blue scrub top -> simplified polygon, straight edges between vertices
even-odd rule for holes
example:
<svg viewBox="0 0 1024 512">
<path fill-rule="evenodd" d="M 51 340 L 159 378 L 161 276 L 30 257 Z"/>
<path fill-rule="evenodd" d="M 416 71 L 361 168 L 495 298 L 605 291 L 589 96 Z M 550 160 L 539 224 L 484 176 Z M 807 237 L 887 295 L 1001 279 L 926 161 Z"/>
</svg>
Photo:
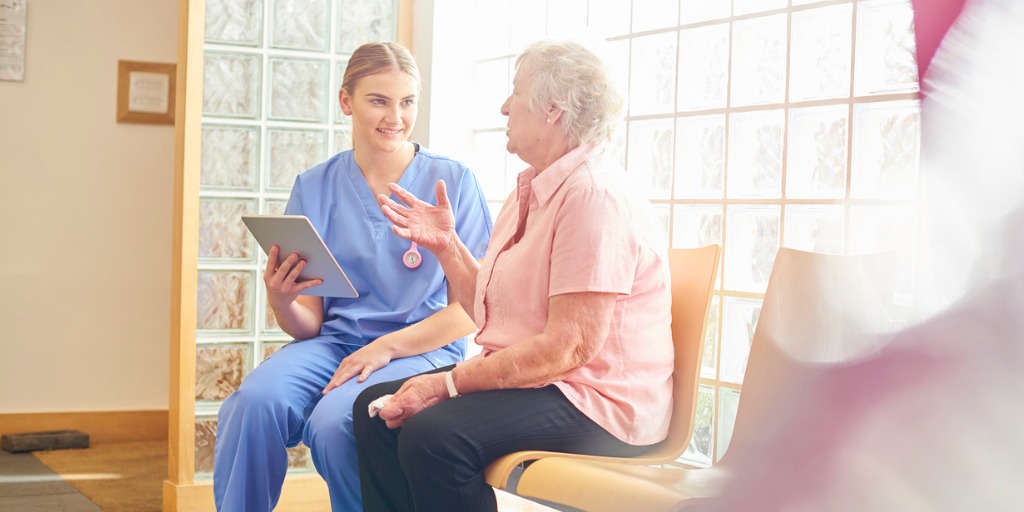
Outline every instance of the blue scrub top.
<svg viewBox="0 0 1024 512">
<path fill-rule="evenodd" d="M 355 299 L 324 297 L 324 320 L 320 337 L 333 337 L 338 342 L 362 346 L 381 336 L 420 321 L 447 305 L 446 279 L 438 261 L 430 251 L 421 248 L 422 264 L 414 269 L 407 268 L 401 259 L 412 243 L 393 234 L 392 224 L 383 214 L 365 179 L 355 163 L 353 150 L 341 153 L 299 175 L 296 179 L 285 213 L 307 215 L 360 295 Z M 459 162 L 433 154 L 420 148 L 400 179 L 398 184 L 422 200 L 436 205 L 434 186 L 439 179 L 445 180 L 456 223 L 457 235 L 478 260 L 485 254 L 492 227 L 492 222 L 483 192 L 473 173 Z M 463 338 L 449 347 L 464 356 L 466 342 Z"/>
</svg>

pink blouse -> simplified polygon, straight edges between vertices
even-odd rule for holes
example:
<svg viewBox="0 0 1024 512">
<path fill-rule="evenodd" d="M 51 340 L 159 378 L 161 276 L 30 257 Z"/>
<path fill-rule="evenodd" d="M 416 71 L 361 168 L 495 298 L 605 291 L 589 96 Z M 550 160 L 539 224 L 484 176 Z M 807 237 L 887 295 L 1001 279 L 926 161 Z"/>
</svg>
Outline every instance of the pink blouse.
<svg viewBox="0 0 1024 512">
<path fill-rule="evenodd" d="M 673 347 L 671 337 L 671 295 L 665 244 L 649 202 L 629 192 L 625 171 L 605 155 L 600 145 L 580 145 L 541 173 L 530 167 L 519 174 L 517 190 L 510 194 L 497 218 L 487 254 L 480 264 L 474 310 L 479 329 L 476 340 L 483 348 L 482 357 L 543 332 L 547 319 L 549 296 L 581 292 L 608 292 L 618 294 L 607 339 L 595 359 L 556 385 L 577 408 L 620 440 L 633 445 L 654 444 L 667 436 L 672 404 Z"/>
</svg>

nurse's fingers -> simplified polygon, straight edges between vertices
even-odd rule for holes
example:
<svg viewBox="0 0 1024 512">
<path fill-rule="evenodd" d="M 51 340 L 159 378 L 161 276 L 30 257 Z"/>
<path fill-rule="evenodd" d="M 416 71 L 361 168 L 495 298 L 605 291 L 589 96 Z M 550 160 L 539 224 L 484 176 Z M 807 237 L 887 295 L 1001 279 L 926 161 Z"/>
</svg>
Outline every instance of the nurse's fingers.
<svg viewBox="0 0 1024 512">
<path fill-rule="evenodd" d="M 268 257 L 264 275 L 267 277 L 271 276 L 276 270 L 278 265 L 279 251 L 279 247 L 277 244 L 273 244 L 268 254 Z"/>
</svg>

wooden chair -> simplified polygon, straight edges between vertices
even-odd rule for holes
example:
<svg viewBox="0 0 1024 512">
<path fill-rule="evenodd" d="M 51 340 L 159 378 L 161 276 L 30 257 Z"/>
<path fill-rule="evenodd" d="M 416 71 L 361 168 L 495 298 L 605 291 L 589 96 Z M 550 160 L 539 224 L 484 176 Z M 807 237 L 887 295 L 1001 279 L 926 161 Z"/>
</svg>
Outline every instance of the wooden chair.
<svg viewBox="0 0 1024 512">
<path fill-rule="evenodd" d="M 525 469 L 518 483 L 517 494 L 593 512 L 630 510 L 663 511 L 681 510 L 716 495 L 743 464 L 756 459 L 759 452 L 782 432 L 792 427 L 786 410 L 779 406 L 792 403 L 793 397 L 814 374 L 828 368 L 827 363 L 851 360 L 875 349 L 877 319 L 888 321 L 888 306 L 892 303 L 891 254 L 840 256 L 817 254 L 783 248 L 777 254 L 753 337 L 732 437 L 727 450 L 719 462 L 709 468 L 654 467 L 560 457 L 540 459 Z"/>
<path fill-rule="evenodd" d="M 485 470 L 485 479 L 493 488 L 506 489 L 513 471 L 522 464 L 548 457 L 555 456 L 585 460 L 612 461 L 631 464 L 660 464 L 675 460 L 683 453 L 692 434 L 704 337 L 719 260 L 720 248 L 718 244 L 696 249 L 669 249 L 669 258 L 673 301 L 672 308 L 672 332 L 675 351 L 673 377 L 673 409 L 668 438 L 641 455 L 628 458 L 603 457 L 542 451 L 524 451 L 511 453 L 492 462 Z"/>
</svg>

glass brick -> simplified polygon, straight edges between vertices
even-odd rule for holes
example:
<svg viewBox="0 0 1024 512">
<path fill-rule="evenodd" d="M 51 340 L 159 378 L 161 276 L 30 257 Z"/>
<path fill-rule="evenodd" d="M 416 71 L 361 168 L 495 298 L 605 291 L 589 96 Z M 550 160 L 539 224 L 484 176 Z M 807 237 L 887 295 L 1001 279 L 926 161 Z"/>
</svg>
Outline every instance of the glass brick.
<svg viewBox="0 0 1024 512">
<path fill-rule="evenodd" d="M 857 29 L 856 38 L 854 92 L 855 96 L 902 92 L 915 92 L 919 90 L 915 55 L 916 49 L 913 28 L 913 12 L 909 0 L 874 0 L 857 2 Z"/>
<path fill-rule="evenodd" d="M 215 402 L 224 400 L 239 387 L 244 376 L 251 370 L 252 362 L 252 347 L 248 344 L 237 343 L 213 345 L 198 344 L 196 348 L 196 389 L 195 400 L 200 401 Z"/>
<path fill-rule="evenodd" d="M 217 189 L 250 191 L 255 192 L 258 186 L 259 166 L 259 131 L 258 127 L 213 125 L 203 124 L 202 129 L 201 182 L 202 189 Z"/>
<path fill-rule="evenodd" d="M 353 138 L 351 129 L 339 129 L 334 131 L 334 149 L 333 153 L 336 154 L 353 148 Z"/>
<path fill-rule="evenodd" d="M 733 0 L 733 7 L 734 15 L 738 16 L 746 14 L 761 12 L 783 8 L 787 7 L 787 0 Z"/>
<path fill-rule="evenodd" d="M 255 261 L 255 243 L 241 219 L 241 215 L 256 214 L 258 209 L 257 199 L 228 199 L 208 198 L 200 198 L 199 219 L 199 249 L 198 256 L 202 259 Z"/>
<path fill-rule="evenodd" d="M 781 103 L 785 100 L 787 33 L 787 18 L 785 14 L 781 14 L 733 22 L 733 42 L 731 68 L 731 106 Z"/>
<path fill-rule="evenodd" d="M 510 51 L 517 55 L 530 44 L 545 37 L 546 31 L 546 14 L 547 0 L 514 0 L 512 7 L 509 12 L 509 16 L 506 21 L 510 27 L 509 36 Z"/>
<path fill-rule="evenodd" d="M 840 205 L 787 205 L 785 211 L 784 241 L 783 246 L 804 251 L 832 254 L 843 254 L 844 244 L 845 209 Z"/>
<path fill-rule="evenodd" d="M 475 70 L 477 93 L 475 97 L 474 120 L 477 129 L 504 127 L 507 125 L 507 119 L 501 112 L 502 106 L 511 93 L 510 83 L 515 75 L 509 74 L 510 60 L 504 58 L 477 63 Z"/>
<path fill-rule="evenodd" d="M 680 23 L 685 24 L 725 18 L 729 17 L 731 13 L 731 0 L 681 0 L 680 7 Z"/>
<path fill-rule="evenodd" d="M 290 191 L 296 176 L 326 159 L 327 146 L 326 133 L 322 131 L 310 130 L 267 129 L 267 169 L 268 175 L 267 190 Z"/>
<path fill-rule="evenodd" d="M 652 209 L 655 215 L 658 220 L 658 224 L 661 228 L 661 232 L 663 239 L 665 242 L 662 247 L 667 246 L 667 242 L 669 239 L 671 224 L 672 210 L 672 206 L 668 204 L 653 204 Z"/>
<path fill-rule="evenodd" d="M 786 198 L 845 198 L 846 181 L 848 126 L 848 116 L 849 110 L 847 105 L 828 106 L 791 109 L 789 113 L 789 125 L 786 174 Z"/>
<path fill-rule="evenodd" d="M 675 33 L 661 33 L 632 39 L 630 74 L 629 114 L 633 116 L 662 113 L 668 113 L 674 111 L 676 74 L 675 68 L 677 60 L 676 51 L 677 39 Z"/>
<path fill-rule="evenodd" d="M 216 416 L 202 417 L 197 417 L 195 423 L 195 446 L 194 451 L 195 463 L 194 467 L 195 475 L 197 480 L 210 478 L 213 472 L 214 450 L 216 439 L 216 434 L 218 421 Z"/>
<path fill-rule="evenodd" d="M 330 4 L 325 0 L 271 0 L 271 29 L 270 46 L 276 48 L 293 49 L 315 51 L 324 51 L 328 50 Z"/>
<path fill-rule="evenodd" d="M 350 55 L 360 46 L 365 43 L 383 41 L 394 41 L 397 27 L 396 0 L 337 0 L 336 5 L 338 20 L 337 32 L 338 36 L 336 52 Z"/>
<path fill-rule="evenodd" d="M 630 2 L 616 1 L 591 1 L 588 15 L 588 27 L 601 36 L 607 38 L 628 34 L 630 27 L 631 8 Z"/>
<path fill-rule="evenodd" d="M 257 55 L 211 52 L 207 51 L 204 59 L 203 114 L 208 115 L 256 119 L 259 115 L 260 109 L 261 58 Z"/>
<path fill-rule="evenodd" d="M 273 119 L 318 122 L 326 122 L 327 112 L 328 61 L 299 59 L 271 58 L 269 62 L 270 73 L 269 118 Z"/>
<path fill-rule="evenodd" d="M 881 199 L 886 198 L 912 198 L 917 194 L 920 151 L 920 106 L 918 101 L 897 101 L 865 104 L 855 104 L 853 112 L 854 121 L 851 186 L 851 196 L 857 198 Z"/>
<path fill-rule="evenodd" d="M 267 298 L 264 293 L 264 320 L 263 331 L 275 333 L 283 332 L 279 324 L 276 319 L 276 316 L 269 304 Z"/>
<path fill-rule="evenodd" d="M 726 208 L 726 224 L 728 228 L 724 245 L 724 289 L 756 293 L 764 293 L 779 245 L 780 207 L 771 205 L 758 206 L 750 205 L 733 205 Z"/>
<path fill-rule="evenodd" d="M 198 275 L 197 296 L 197 330 L 211 332 L 229 332 L 252 333 L 253 302 L 255 275 L 249 271 L 227 271 L 199 270 Z"/>
<path fill-rule="evenodd" d="M 288 458 L 288 467 L 289 473 L 305 473 L 312 469 L 312 462 L 310 450 L 302 443 L 286 450 Z"/>
<path fill-rule="evenodd" d="M 625 103 L 629 97 L 630 59 L 630 45 L 628 39 L 607 42 L 601 49 L 602 53 L 601 56 L 604 62 L 612 82 L 616 90 Z M 625 114 L 625 104 L 622 113 Z"/>
<path fill-rule="evenodd" d="M 286 207 L 286 201 L 280 200 L 267 200 L 265 204 L 265 213 L 271 215 L 283 215 Z"/>
<path fill-rule="evenodd" d="M 215 43 L 251 46 L 257 46 L 261 44 L 263 20 L 263 0 L 205 0 L 205 41 L 209 43 Z"/>
<path fill-rule="evenodd" d="M 719 388 L 718 429 L 717 447 L 715 461 L 716 462 L 720 461 L 728 449 L 734 429 L 740 397 L 740 391 L 734 388 Z"/>
<path fill-rule="evenodd" d="M 734 198 L 781 198 L 781 169 L 782 165 L 784 110 L 776 110 L 739 113 L 730 115 L 729 139 L 728 148 L 727 197 Z"/>
<path fill-rule="evenodd" d="M 548 2 L 547 10 L 547 35 L 557 37 L 570 37 L 584 33 L 587 29 L 588 0 L 561 0 L 556 2 Z"/>
<path fill-rule="evenodd" d="M 726 296 L 724 300 L 723 315 L 721 364 L 720 372 L 722 381 L 742 384 L 754 332 L 761 309 L 762 300 Z"/>
<path fill-rule="evenodd" d="M 262 357 L 261 361 L 264 361 L 279 351 L 290 342 L 262 342 Z"/>
<path fill-rule="evenodd" d="M 709 245 L 722 243 L 723 223 L 723 205 L 684 205 L 676 204 L 674 208 L 672 247 L 679 248 L 697 248 Z"/>
<path fill-rule="evenodd" d="M 681 111 L 688 111 L 712 108 L 722 108 L 726 106 L 728 88 L 729 24 L 719 24 L 686 30 L 679 31 L 679 67 L 677 108 Z"/>
<path fill-rule="evenodd" d="M 332 110 L 334 114 L 334 123 L 351 128 L 351 117 L 342 112 L 340 104 L 340 92 L 342 84 L 344 80 L 344 75 L 348 65 L 349 58 L 340 58 L 335 64 L 335 80 L 336 84 L 330 91 L 329 102 L 332 106 Z"/>
<path fill-rule="evenodd" d="M 474 146 L 473 157 L 470 166 L 479 182 L 486 198 L 497 201 L 505 199 L 513 188 L 506 187 L 506 146 L 507 138 L 504 132 L 477 132 L 474 136 Z"/>
<path fill-rule="evenodd" d="M 633 2 L 632 11 L 632 33 L 641 32 L 677 26 L 679 14 L 679 0 L 648 0 L 641 2 Z"/>
<path fill-rule="evenodd" d="M 711 465 L 712 457 L 714 426 L 714 388 L 710 386 L 700 385 L 698 389 L 696 409 L 694 421 L 694 430 L 687 448 L 681 458 L 684 462 L 706 467 Z"/>
<path fill-rule="evenodd" d="M 628 172 L 633 175 L 639 192 L 651 199 L 669 199 L 672 188 L 673 148 L 673 134 L 674 124 L 672 119 L 655 119 L 629 122 L 629 131 L 627 161 Z"/>
<path fill-rule="evenodd" d="M 714 295 L 712 299 L 705 331 L 700 372 L 700 377 L 713 380 L 717 378 L 717 366 L 718 330 L 718 322 L 721 301 L 720 296 Z"/>
<path fill-rule="evenodd" d="M 714 115 L 710 116 L 679 118 L 677 122 L 676 140 L 674 196 L 676 199 L 691 198 L 707 198 L 720 199 L 724 197 L 725 159 L 725 115 Z"/>
<path fill-rule="evenodd" d="M 474 37 L 472 46 L 476 56 L 481 59 L 488 59 L 508 56 L 510 52 L 510 0 L 477 0 L 472 24 Z"/>
<path fill-rule="evenodd" d="M 844 98 L 850 96 L 851 64 L 852 5 L 844 4 L 792 13 L 792 19 L 789 102 L 826 98 Z"/>
</svg>

